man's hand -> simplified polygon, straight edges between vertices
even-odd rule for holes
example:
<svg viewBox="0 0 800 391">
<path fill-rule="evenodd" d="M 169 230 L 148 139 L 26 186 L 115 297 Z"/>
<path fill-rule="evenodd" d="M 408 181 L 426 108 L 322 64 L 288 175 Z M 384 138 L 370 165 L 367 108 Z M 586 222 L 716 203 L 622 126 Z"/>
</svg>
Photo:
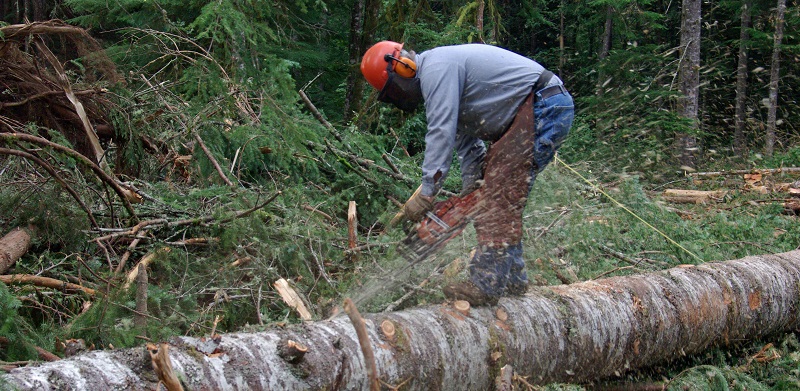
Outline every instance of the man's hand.
<svg viewBox="0 0 800 391">
<path fill-rule="evenodd" d="M 403 207 L 403 213 L 407 219 L 415 223 L 421 221 L 425 214 L 433 208 L 433 203 L 434 197 L 425 196 L 419 193 L 415 193 L 405 204 Z"/>
</svg>

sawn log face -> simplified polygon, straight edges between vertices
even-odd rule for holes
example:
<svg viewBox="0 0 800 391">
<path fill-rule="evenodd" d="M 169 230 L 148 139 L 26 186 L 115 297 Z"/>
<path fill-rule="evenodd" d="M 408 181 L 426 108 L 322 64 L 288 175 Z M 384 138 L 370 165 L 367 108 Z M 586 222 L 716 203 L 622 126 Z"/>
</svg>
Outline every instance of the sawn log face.
<svg viewBox="0 0 800 391">
<path fill-rule="evenodd" d="M 366 324 L 381 380 L 392 385 L 411 379 L 402 389 L 439 390 L 491 390 L 502 365 L 511 364 L 518 373 L 537 383 L 590 381 L 702 351 L 714 345 L 724 345 L 793 330 L 799 326 L 796 310 L 800 305 L 800 251 L 772 255 L 754 256 L 732 261 L 674 268 L 651 274 L 611 278 L 568 285 L 537 288 L 524 297 L 502 299 L 498 305 L 507 315 L 505 322 L 496 316 L 497 308 L 472 308 L 467 317 L 444 304 L 385 314 L 365 315 Z M 369 389 L 366 369 L 354 328 L 345 316 L 328 321 L 320 321 L 259 333 L 225 333 L 219 342 L 184 337 L 173 340 L 170 355 L 173 366 L 188 390 L 250 390 Z M 3 378 L 23 390 L 72 389 L 153 389 L 155 378 L 143 348 L 93 352 L 65 360 L 13 370 Z M 309 349 L 298 363 L 289 363 L 279 356 L 280 347 L 288 340 L 297 341 Z M 388 318 L 396 327 L 392 340 L 385 339 L 379 325 Z"/>
</svg>

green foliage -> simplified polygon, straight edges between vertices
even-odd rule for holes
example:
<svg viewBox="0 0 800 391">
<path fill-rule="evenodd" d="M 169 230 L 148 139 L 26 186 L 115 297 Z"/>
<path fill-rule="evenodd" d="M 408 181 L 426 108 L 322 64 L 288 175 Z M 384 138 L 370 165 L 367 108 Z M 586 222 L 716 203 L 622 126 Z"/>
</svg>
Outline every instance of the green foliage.
<svg viewBox="0 0 800 391">
<path fill-rule="evenodd" d="M 26 360 L 36 357 L 36 352 L 30 344 L 30 337 L 27 332 L 28 325 L 24 318 L 18 314 L 22 303 L 9 291 L 5 284 L 0 281 L 0 337 L 7 339 L 8 342 L 6 346 L 0 343 L 0 359 L 4 361 L 9 361 Z"/>
<path fill-rule="evenodd" d="M 672 379 L 667 390 L 693 390 L 700 391 L 707 390 L 712 391 L 744 390 L 765 391 L 771 389 L 763 385 L 746 375 L 731 369 L 715 367 L 715 366 L 705 365 L 691 368 L 682 373 L 677 377 Z"/>
</svg>

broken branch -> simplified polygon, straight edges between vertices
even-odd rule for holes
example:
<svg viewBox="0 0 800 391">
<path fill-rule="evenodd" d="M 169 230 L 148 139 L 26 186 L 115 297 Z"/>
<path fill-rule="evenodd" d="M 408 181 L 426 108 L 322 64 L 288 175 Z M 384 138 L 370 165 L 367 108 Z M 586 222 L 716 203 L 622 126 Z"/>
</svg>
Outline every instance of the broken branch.
<svg viewBox="0 0 800 391">
<path fill-rule="evenodd" d="M 280 278 L 273 285 L 285 303 L 296 310 L 303 321 L 309 321 L 312 319 L 312 315 L 308 310 L 300 297 L 295 290 L 290 287 L 287 280 Z"/>
<path fill-rule="evenodd" d="M 62 281 L 47 277 L 22 274 L 14 274 L 12 275 L 0 275 L 0 281 L 7 285 L 19 285 L 28 284 L 66 291 L 81 291 L 89 295 L 95 295 L 96 291 L 93 289 L 85 287 L 80 285 Z"/>
<path fill-rule="evenodd" d="M 371 391 L 380 391 L 380 383 L 378 380 L 377 369 L 374 354 L 371 348 L 368 335 L 364 321 L 352 300 L 350 298 L 346 298 L 344 302 L 344 308 L 347 314 L 354 326 L 363 355 L 364 355 L 369 382 Z"/>
<path fill-rule="evenodd" d="M 215 158 L 202 139 L 195 131 L 194 133 L 194 137 L 207 157 L 215 168 L 215 169 L 228 187 L 236 187 L 227 177 L 218 162 Z"/>
</svg>

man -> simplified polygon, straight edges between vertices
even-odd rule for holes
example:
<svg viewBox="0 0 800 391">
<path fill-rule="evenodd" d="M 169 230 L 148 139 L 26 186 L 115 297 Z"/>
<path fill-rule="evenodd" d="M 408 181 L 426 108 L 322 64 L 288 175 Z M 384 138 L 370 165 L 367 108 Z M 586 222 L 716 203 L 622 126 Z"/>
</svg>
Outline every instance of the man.
<svg viewBox="0 0 800 391">
<path fill-rule="evenodd" d="M 518 54 L 491 45 L 473 44 L 439 47 L 418 54 L 404 50 L 402 43 L 383 41 L 371 46 L 362 59 L 361 70 L 368 82 L 380 92 L 378 100 L 396 105 L 403 110 L 413 112 L 424 101 L 427 123 L 421 190 L 409 199 L 402 210 L 411 221 L 420 221 L 433 206 L 433 201 L 449 171 L 453 150 L 457 151 L 462 173 L 462 195 L 482 186 L 484 195 L 473 222 L 477 234 L 478 248 L 469 266 L 470 280 L 445 287 L 444 292 L 449 299 L 469 301 L 474 306 L 496 303 L 499 297 L 525 293 L 528 281 L 522 254 L 522 214 L 536 176 L 552 159 L 568 133 L 574 117 L 573 100 L 558 77 L 536 62 Z M 488 154 L 484 142 L 492 142 Z"/>
</svg>

